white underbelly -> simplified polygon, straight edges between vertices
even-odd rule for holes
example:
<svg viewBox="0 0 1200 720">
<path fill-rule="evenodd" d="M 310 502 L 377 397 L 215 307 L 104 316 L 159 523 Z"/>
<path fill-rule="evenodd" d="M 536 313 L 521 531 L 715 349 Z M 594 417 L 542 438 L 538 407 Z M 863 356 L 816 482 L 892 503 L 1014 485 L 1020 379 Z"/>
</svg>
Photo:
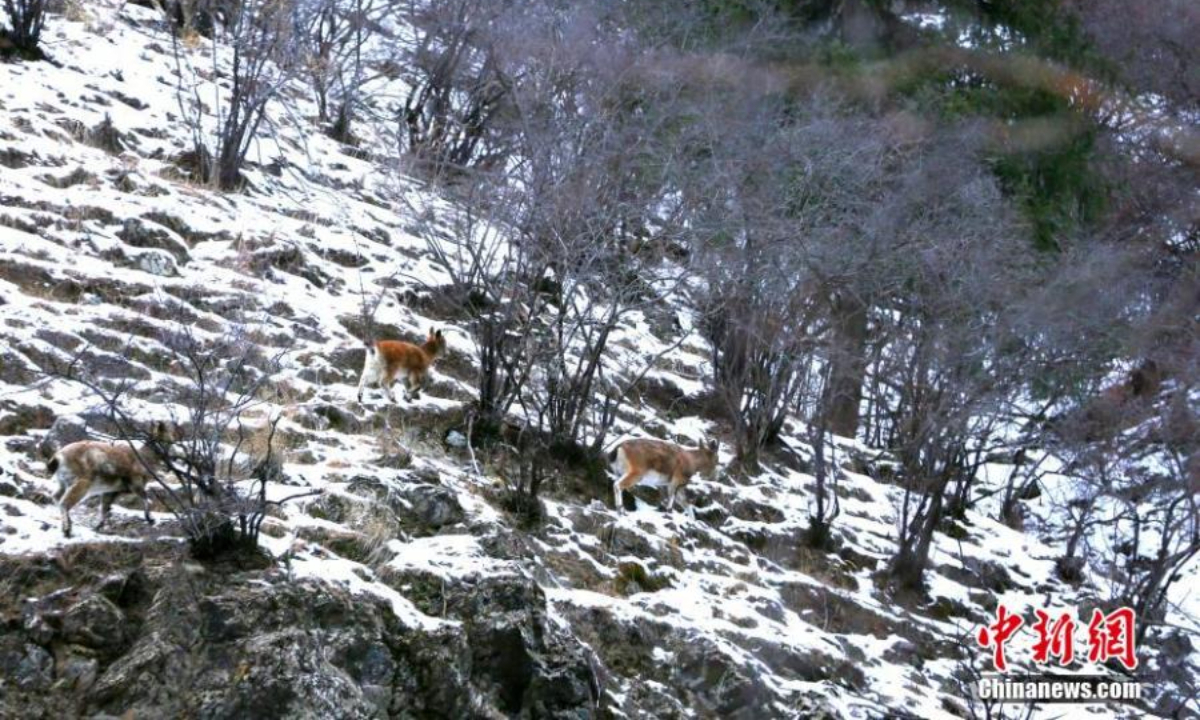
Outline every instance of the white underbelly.
<svg viewBox="0 0 1200 720">
<path fill-rule="evenodd" d="M 114 493 L 124 493 L 129 491 L 130 487 L 128 483 L 114 480 L 95 478 L 85 494 L 85 498 L 90 498 L 99 495 Z"/>
<path fill-rule="evenodd" d="M 640 480 L 639 484 L 656 487 L 661 487 L 669 485 L 670 479 L 669 477 L 659 472 L 650 470 L 645 473 Z"/>
</svg>

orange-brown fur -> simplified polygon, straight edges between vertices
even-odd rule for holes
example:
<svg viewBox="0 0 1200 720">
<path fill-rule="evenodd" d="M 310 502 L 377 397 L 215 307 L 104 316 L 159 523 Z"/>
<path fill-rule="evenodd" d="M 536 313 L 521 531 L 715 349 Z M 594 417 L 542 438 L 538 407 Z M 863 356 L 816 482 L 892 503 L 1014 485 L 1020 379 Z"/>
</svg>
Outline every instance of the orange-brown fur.
<svg viewBox="0 0 1200 720">
<path fill-rule="evenodd" d="M 438 357 L 444 352 L 446 344 L 442 332 L 431 328 L 425 342 L 419 346 L 405 341 L 379 341 L 368 347 L 358 388 L 358 401 L 362 402 L 364 386 L 374 381 L 387 395 L 388 399 L 395 402 L 390 386 L 398 379 L 405 380 L 405 400 L 417 399 L 427 378 L 429 369 Z"/>
<path fill-rule="evenodd" d="M 664 441 L 652 439 L 631 439 L 623 442 L 615 448 L 611 455 L 613 469 L 620 476 L 613 484 L 615 505 L 619 513 L 623 510 L 623 491 L 652 476 L 663 479 L 668 485 L 667 509 L 671 509 L 677 500 L 692 514 L 692 509 L 686 498 L 683 489 L 693 476 L 698 473 L 707 477 L 715 475 L 718 462 L 718 446 L 715 440 L 695 449 L 689 449 Z"/>
<path fill-rule="evenodd" d="M 152 524 L 146 487 L 153 477 L 142 462 L 150 460 L 146 453 L 139 454 L 129 445 L 95 441 L 81 441 L 66 445 L 56 453 L 47 465 L 49 471 L 55 474 L 60 486 L 58 501 L 62 517 L 62 528 L 65 536 L 70 537 L 72 526 L 70 516 L 71 509 L 82 500 L 101 494 L 101 518 L 96 530 L 102 528 L 107 521 L 113 500 L 121 493 L 132 493 L 142 498 L 144 505 L 144 516 L 147 522 Z"/>
</svg>

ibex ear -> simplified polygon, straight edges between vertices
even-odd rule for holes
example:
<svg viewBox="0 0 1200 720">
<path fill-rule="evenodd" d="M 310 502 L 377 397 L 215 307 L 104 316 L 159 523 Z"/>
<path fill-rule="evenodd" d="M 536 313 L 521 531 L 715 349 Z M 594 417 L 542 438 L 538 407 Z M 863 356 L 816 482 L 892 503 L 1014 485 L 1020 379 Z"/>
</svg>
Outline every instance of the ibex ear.
<svg viewBox="0 0 1200 720">
<path fill-rule="evenodd" d="M 436 334 L 435 328 L 431 326 L 429 329 L 428 334 L 431 336 L 435 336 Z"/>
<path fill-rule="evenodd" d="M 713 452 L 716 453 L 719 447 L 719 443 L 717 439 L 710 439 L 707 444 L 708 449 Z"/>
<path fill-rule="evenodd" d="M 443 337 L 443 333 L 440 329 L 436 331 L 435 335 L 438 339 L 442 339 Z"/>
</svg>

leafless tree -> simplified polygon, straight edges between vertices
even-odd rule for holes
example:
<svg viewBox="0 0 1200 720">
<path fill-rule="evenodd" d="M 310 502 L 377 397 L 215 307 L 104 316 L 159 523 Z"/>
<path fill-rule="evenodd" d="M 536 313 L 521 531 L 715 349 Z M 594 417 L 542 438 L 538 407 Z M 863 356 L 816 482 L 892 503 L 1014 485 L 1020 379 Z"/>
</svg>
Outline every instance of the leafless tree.
<svg viewBox="0 0 1200 720">
<path fill-rule="evenodd" d="M 918 587 L 939 523 L 966 507 L 977 471 L 992 446 L 998 423 L 1012 397 L 1021 390 L 1022 345 L 1015 342 L 1004 312 L 1038 276 L 1015 231 L 1009 210 L 979 155 L 971 150 L 969 129 L 949 130 L 913 147 L 891 167 L 868 231 L 882 266 L 867 277 L 866 293 L 875 309 L 870 318 L 873 342 L 882 343 L 877 363 L 867 371 L 876 376 L 875 417 L 886 426 L 882 437 L 900 461 L 905 489 L 900 506 L 899 548 L 891 570 L 900 587 Z"/>
<path fill-rule="evenodd" d="M 397 195 L 409 208 L 434 264 L 448 276 L 448 285 L 430 289 L 440 312 L 464 314 L 477 349 L 480 431 L 498 427 L 521 394 L 533 370 L 534 318 L 538 317 L 551 295 L 538 291 L 538 280 L 545 276 L 545 265 L 538 265 L 538 259 L 516 250 L 501 211 L 509 200 L 517 202 L 517 193 L 505 185 L 504 176 L 480 172 L 471 174 L 465 181 L 448 184 L 434 183 L 434 187 L 442 188 L 446 197 L 400 191 Z"/>
<path fill-rule="evenodd" d="M 434 202 L 418 213 L 432 257 L 451 279 L 450 293 L 472 313 L 470 322 L 480 355 L 480 410 L 495 423 L 511 410 L 521 413 L 525 427 L 568 446 L 584 442 L 598 450 L 629 384 L 606 379 L 614 364 L 606 356 L 610 337 L 629 312 L 650 307 L 679 286 L 681 274 L 663 266 L 658 248 L 677 228 L 677 218 L 654 164 L 663 160 L 652 141 L 668 118 L 664 112 L 634 112 L 642 88 L 631 86 L 633 54 L 620 37 L 597 28 L 585 3 L 562 16 L 540 7 L 526 8 L 520 32 L 490 31 L 491 70 L 510 79 L 505 94 L 509 117 L 495 129 L 509 159 L 503 166 L 478 165 L 443 171 L 443 192 L 457 201 L 457 209 L 439 212 Z"/>
<path fill-rule="evenodd" d="M 0 30 L 0 55 L 15 53 L 31 59 L 37 59 L 41 57 L 39 46 L 41 33 L 44 27 L 48 0 L 4 0 L 3 9 L 7 17 L 8 28 Z"/>
<path fill-rule="evenodd" d="M 410 72 L 411 89 L 398 118 L 401 139 L 420 167 L 437 169 L 444 164 L 456 168 L 498 165 L 509 153 L 504 134 L 496 132 L 495 121 L 506 110 L 514 63 L 500 56 L 499 46 L 519 37 L 524 14 L 542 6 L 536 2 L 528 6 L 493 0 L 454 0 L 442 3 L 427 3 L 414 0 L 406 13 L 417 36 L 405 50 L 403 62 Z"/>
<path fill-rule="evenodd" d="M 229 77 L 229 89 L 217 88 L 215 107 L 210 108 L 200 94 L 202 84 L 192 60 L 177 34 L 172 36 L 178 84 L 177 92 L 179 106 L 192 136 L 193 151 L 189 161 L 192 170 L 201 182 L 214 182 L 221 190 L 234 190 L 242 185 L 241 170 L 272 103 L 301 70 L 304 56 L 302 38 L 318 17 L 325 0 L 246 0 L 226 8 L 227 14 L 214 32 L 211 73 L 213 77 Z M 223 67 L 217 44 L 229 47 L 229 66 Z"/>
<path fill-rule="evenodd" d="M 305 51 L 304 66 L 317 102 L 319 121 L 328 124 L 327 133 L 340 142 L 353 142 L 352 126 L 369 104 L 363 86 L 391 70 L 397 65 L 400 52 L 394 48 L 400 41 L 391 30 L 389 22 L 401 16 L 403 0 L 319 0 L 311 10 L 312 20 L 305 24 L 301 38 Z"/>
<path fill-rule="evenodd" d="M 1155 92 L 1173 101 L 1190 105 L 1194 111 L 1200 94 L 1200 75 L 1196 71 L 1200 58 L 1200 51 L 1191 39 L 1200 29 L 1200 8 L 1184 0 L 1155 0 L 1131 6 L 1110 0 L 1086 2 L 1074 0 L 1065 5 L 1077 18 L 1098 51 L 1114 62 L 1114 68 L 1120 79 L 1139 91 Z"/>
<path fill-rule="evenodd" d="M 145 382 L 128 378 L 114 381 L 96 376 L 89 371 L 91 356 L 86 345 L 70 363 L 55 369 L 51 375 L 82 384 L 98 402 L 106 421 L 105 429 L 119 441 L 130 445 L 162 491 L 167 508 L 180 522 L 197 557 L 215 557 L 225 552 L 253 548 L 269 507 L 284 502 L 268 497 L 267 486 L 280 478 L 280 459 L 275 455 L 277 416 L 271 417 L 263 400 L 284 351 L 267 356 L 239 329 L 211 336 L 184 322 L 172 322 L 160 340 L 171 375 L 156 392 L 167 394 L 172 432 L 164 437 L 143 417 Z"/>
</svg>

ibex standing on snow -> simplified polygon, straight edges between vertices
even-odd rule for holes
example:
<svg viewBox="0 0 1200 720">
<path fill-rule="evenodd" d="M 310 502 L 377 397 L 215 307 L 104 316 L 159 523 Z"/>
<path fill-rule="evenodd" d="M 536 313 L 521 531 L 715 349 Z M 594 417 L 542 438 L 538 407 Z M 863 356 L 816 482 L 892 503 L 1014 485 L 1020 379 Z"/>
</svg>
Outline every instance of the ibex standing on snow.
<svg viewBox="0 0 1200 720">
<path fill-rule="evenodd" d="M 72 529 L 70 510 L 82 500 L 101 494 L 101 518 L 96 530 L 102 528 L 108 520 L 110 508 L 117 495 L 125 493 L 137 494 L 143 501 L 145 522 L 152 524 L 146 487 L 154 478 L 143 463 L 153 462 L 151 453 L 143 447 L 136 450 L 130 445 L 96 441 L 82 441 L 69 444 L 60 449 L 47 464 L 48 471 L 54 475 L 60 486 L 57 500 L 61 511 L 63 536 L 70 537 Z M 155 425 L 155 436 L 166 441 L 169 437 L 165 423 L 160 422 Z"/>
<path fill-rule="evenodd" d="M 718 442 L 713 440 L 696 449 L 690 450 L 668 442 L 652 439 L 630 439 L 619 444 L 610 455 L 611 467 L 620 476 L 613 485 L 615 504 L 618 512 L 623 512 L 623 491 L 645 480 L 668 485 L 667 510 L 671 509 L 677 501 L 686 509 L 690 517 L 694 517 L 694 511 L 683 490 L 693 475 L 698 473 L 709 479 L 715 476 L 718 462 Z"/>
<path fill-rule="evenodd" d="M 379 341 L 367 345 L 363 370 L 358 386 L 357 400 L 362 403 L 364 386 L 372 381 L 385 391 L 389 401 L 396 402 L 390 387 L 397 379 L 405 379 L 405 399 L 410 400 L 418 398 L 429 369 L 439 355 L 445 351 L 446 344 L 441 330 L 431 328 L 425 342 L 420 346 L 402 341 Z"/>
</svg>

